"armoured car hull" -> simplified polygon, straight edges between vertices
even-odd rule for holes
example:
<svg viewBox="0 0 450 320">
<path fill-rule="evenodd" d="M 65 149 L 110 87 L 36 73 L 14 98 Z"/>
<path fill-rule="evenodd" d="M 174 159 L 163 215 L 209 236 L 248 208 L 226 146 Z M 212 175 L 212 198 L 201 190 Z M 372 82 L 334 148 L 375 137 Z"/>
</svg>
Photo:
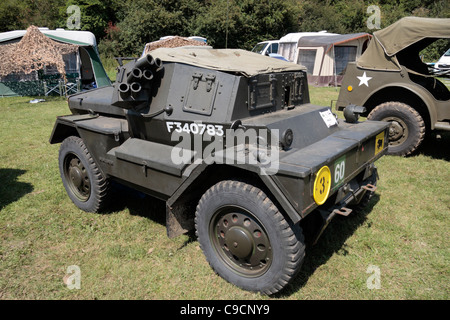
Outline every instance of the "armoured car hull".
<svg viewBox="0 0 450 320">
<path fill-rule="evenodd" d="M 117 81 L 113 86 L 76 94 L 68 98 L 72 115 L 57 117 L 50 143 L 62 143 L 59 156 L 61 176 L 69 196 L 76 205 L 87 211 L 99 211 L 107 204 L 109 181 L 114 180 L 166 201 L 167 232 L 170 238 L 194 229 L 207 259 L 215 271 L 227 280 L 244 289 L 272 294 L 282 289 L 295 275 L 303 262 L 305 243 L 302 227 L 314 243 L 336 213 L 346 215 L 367 202 L 376 189 L 377 171 L 374 162 L 384 154 L 387 148 L 388 126 L 385 122 L 336 119 L 329 108 L 310 104 L 305 70 L 299 65 L 287 63 L 240 50 L 182 49 L 156 49 L 151 55 L 131 62 L 119 69 Z M 308 216 L 315 216 L 321 223 L 313 226 L 304 222 Z M 143 78 L 147 69 L 153 77 Z"/>
</svg>

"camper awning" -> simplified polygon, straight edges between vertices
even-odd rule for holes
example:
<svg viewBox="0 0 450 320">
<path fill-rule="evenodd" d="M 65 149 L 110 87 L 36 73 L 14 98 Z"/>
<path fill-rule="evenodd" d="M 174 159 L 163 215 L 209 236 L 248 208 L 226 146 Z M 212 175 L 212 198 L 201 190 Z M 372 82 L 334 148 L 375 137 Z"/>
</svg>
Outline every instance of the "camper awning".
<svg viewBox="0 0 450 320">
<path fill-rule="evenodd" d="M 370 39 L 371 35 L 367 33 L 356 33 L 354 34 L 350 34 L 326 36 L 308 36 L 302 37 L 299 41 L 299 47 L 325 47 L 325 53 L 327 52 L 334 46 L 342 44 L 358 39 L 366 37 Z"/>
<path fill-rule="evenodd" d="M 0 33 L 0 57 L 3 59 L 0 62 L 0 77 L 15 72 L 22 72 L 29 73 L 40 68 L 45 64 L 50 64 L 57 65 L 57 69 L 61 74 L 65 73 L 64 66 L 64 62 L 61 55 L 67 53 L 69 48 L 75 48 L 71 51 L 78 51 L 78 47 L 83 47 L 89 56 L 97 87 L 110 86 L 111 82 L 101 62 L 97 49 L 97 44 L 94 34 L 88 31 L 79 31 L 59 29 L 53 30 L 46 28 L 38 28 L 33 26 L 25 30 L 17 30 Z M 35 39 L 34 47 L 27 43 L 22 45 L 22 51 L 18 51 L 17 47 L 32 28 L 34 35 L 31 39 L 35 38 L 39 36 L 39 42 Z M 42 60 L 41 56 L 48 57 L 51 53 L 53 58 L 45 60 Z M 41 65 L 37 65 L 35 60 L 40 61 Z M 41 54 L 37 58 L 32 55 Z M 37 35 L 35 34 L 45 35 L 46 37 Z M 65 47 L 65 51 L 60 50 Z"/>
<path fill-rule="evenodd" d="M 450 38 L 450 19 L 437 18 L 405 17 L 384 29 L 374 32 L 373 38 L 364 54 L 358 59 L 357 64 L 359 67 L 373 70 L 396 71 L 400 71 L 401 67 L 396 57 L 399 52 L 425 39 L 429 39 Z"/>
<path fill-rule="evenodd" d="M 87 31 L 75 31 L 69 30 L 69 31 L 62 29 L 50 30 L 47 28 L 38 28 L 40 32 L 44 34 L 48 37 L 61 42 L 66 43 L 82 46 L 90 46 L 97 47 L 95 36 L 91 32 Z M 0 43 L 11 41 L 16 39 L 20 39 L 26 34 L 26 30 L 14 30 L 0 33 Z"/>
</svg>

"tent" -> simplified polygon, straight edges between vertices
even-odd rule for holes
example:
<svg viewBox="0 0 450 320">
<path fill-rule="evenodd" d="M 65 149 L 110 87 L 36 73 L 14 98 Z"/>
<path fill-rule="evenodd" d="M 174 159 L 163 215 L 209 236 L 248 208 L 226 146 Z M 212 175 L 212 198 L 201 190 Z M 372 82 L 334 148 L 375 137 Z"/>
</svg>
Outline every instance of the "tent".
<svg viewBox="0 0 450 320">
<path fill-rule="evenodd" d="M 367 33 L 343 34 L 345 35 L 322 32 L 316 33 L 299 33 L 297 37 L 290 36 L 291 40 L 290 42 L 281 38 L 279 53 L 292 62 L 303 65 L 307 68 L 308 80 L 310 84 L 319 86 L 340 85 L 348 62 L 354 62 L 364 51 L 368 45 L 371 35 Z"/>
<path fill-rule="evenodd" d="M 32 26 L 25 30 L 19 30 L 0 33 L 0 96 L 23 95 L 29 95 L 68 94 L 83 90 L 111 85 L 110 81 L 99 58 L 95 36 L 89 31 L 69 31 L 62 29 L 50 30 L 46 28 L 39 28 Z"/>
</svg>

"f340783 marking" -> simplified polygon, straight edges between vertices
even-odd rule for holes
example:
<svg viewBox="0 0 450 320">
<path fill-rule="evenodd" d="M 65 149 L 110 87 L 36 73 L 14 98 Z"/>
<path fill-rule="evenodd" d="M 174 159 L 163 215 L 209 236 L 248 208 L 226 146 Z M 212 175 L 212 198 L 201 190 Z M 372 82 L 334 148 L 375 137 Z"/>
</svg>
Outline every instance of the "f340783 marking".
<svg viewBox="0 0 450 320">
<path fill-rule="evenodd" d="M 167 129 L 169 133 L 175 132 L 180 133 L 197 134 L 202 135 L 206 132 L 209 136 L 224 136 L 224 130 L 222 125 L 218 125 L 199 123 L 191 122 L 193 123 L 185 123 L 173 121 L 167 121 L 166 123 Z"/>
</svg>

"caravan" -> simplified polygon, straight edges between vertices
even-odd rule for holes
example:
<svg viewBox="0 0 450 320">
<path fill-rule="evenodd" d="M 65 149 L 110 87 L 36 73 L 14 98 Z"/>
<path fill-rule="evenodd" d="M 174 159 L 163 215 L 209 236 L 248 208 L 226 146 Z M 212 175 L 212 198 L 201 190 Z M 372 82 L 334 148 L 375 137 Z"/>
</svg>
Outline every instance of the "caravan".
<svg viewBox="0 0 450 320">
<path fill-rule="evenodd" d="M 356 60 L 364 51 L 367 47 L 371 35 L 366 33 L 347 34 L 343 35 L 322 31 L 314 32 L 290 33 L 280 39 L 278 52 L 288 60 L 295 63 L 304 65 L 307 69 L 308 79 L 309 83 L 317 86 L 340 85 L 348 63 Z"/>
</svg>

